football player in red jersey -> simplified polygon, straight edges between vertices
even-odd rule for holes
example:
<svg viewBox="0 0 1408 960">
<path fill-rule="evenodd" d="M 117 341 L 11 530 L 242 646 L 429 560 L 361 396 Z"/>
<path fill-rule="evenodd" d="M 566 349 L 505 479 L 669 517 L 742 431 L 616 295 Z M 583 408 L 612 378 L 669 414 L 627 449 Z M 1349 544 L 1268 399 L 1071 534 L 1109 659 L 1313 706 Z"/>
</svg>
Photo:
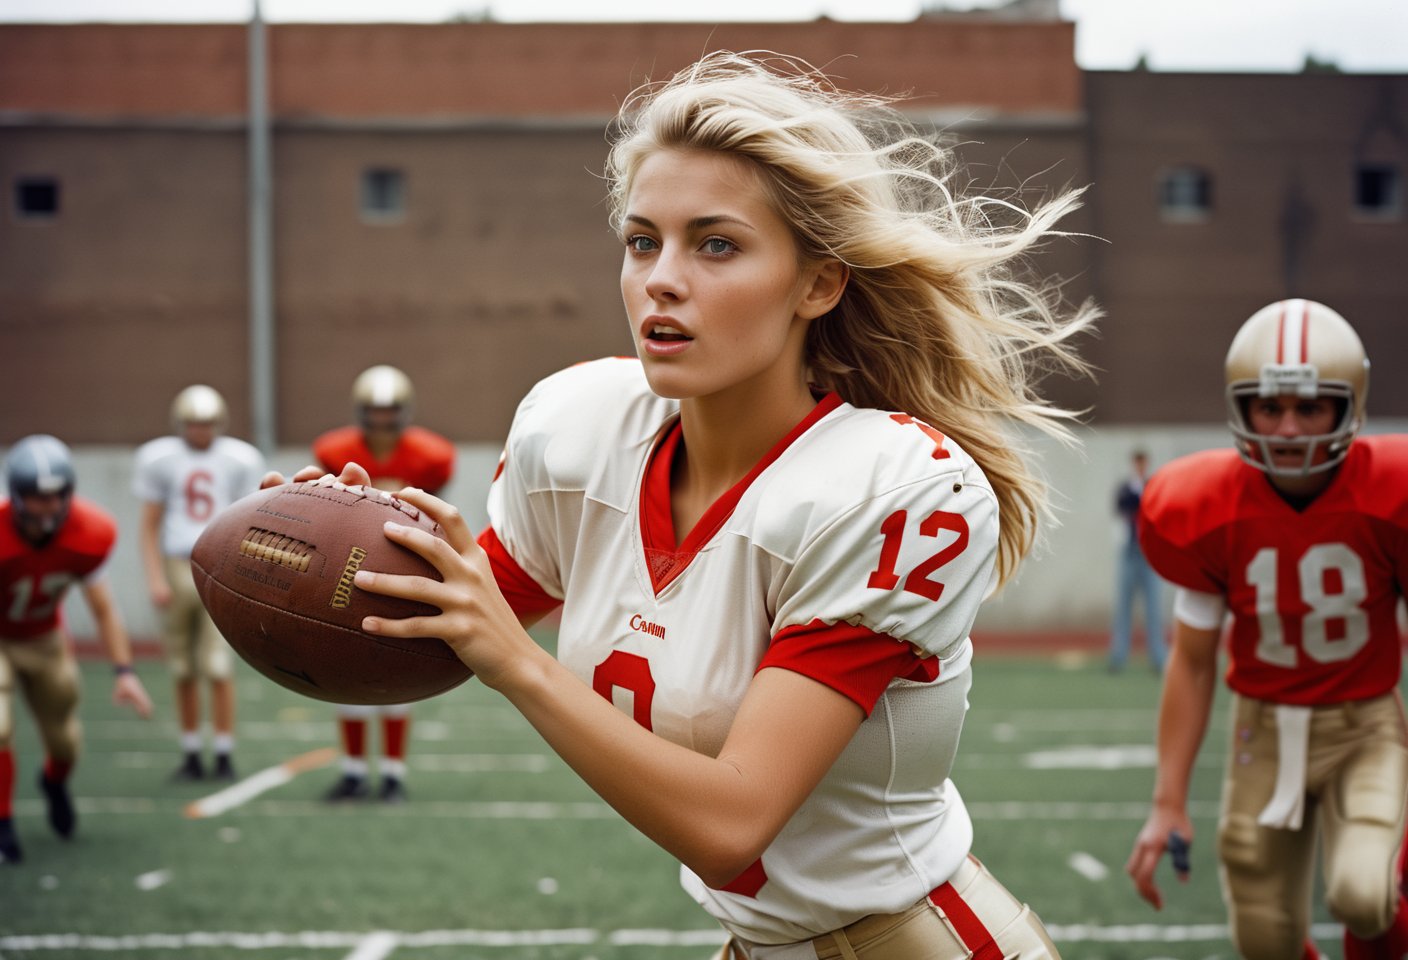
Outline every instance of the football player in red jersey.
<svg viewBox="0 0 1408 960">
<path fill-rule="evenodd" d="M 1044 513 L 1045 494 L 1018 440 L 1018 423 L 1059 432 L 1066 413 L 1044 406 L 1032 390 L 1045 360 L 1074 360 L 1065 339 L 1092 319 L 1088 309 L 1069 317 L 1037 287 L 1015 280 L 1010 268 L 1076 201 L 1066 193 L 1020 219 L 986 217 L 987 197 L 953 195 L 952 155 L 872 100 L 839 92 L 828 78 L 788 58 L 717 53 L 630 98 L 619 118 L 606 172 L 621 255 L 620 286 L 637 356 L 587 361 L 546 377 L 520 402 L 489 499 L 490 528 L 476 541 L 459 512 L 420 490 L 398 494 L 440 522 L 446 541 L 388 528 L 387 537 L 428 558 L 444 580 L 359 571 L 357 588 L 429 602 L 440 616 L 362 622 L 372 635 L 440 637 L 618 812 L 681 862 L 681 885 L 730 935 L 726 956 L 751 960 L 829 957 L 874 960 L 1056 957 L 1057 951 L 1034 913 L 972 856 L 974 826 L 950 777 L 972 681 L 972 624 L 985 597 L 1016 570 Z M 535 644 L 521 623 L 560 607 L 556 657 Z"/>
<path fill-rule="evenodd" d="M 455 449 L 449 440 L 429 430 L 411 424 L 414 400 L 413 384 L 404 372 L 391 365 L 376 365 L 365 370 L 353 381 L 352 400 L 357 423 L 327 432 L 316 439 L 312 448 L 317 461 L 328 472 L 339 473 L 347 463 L 358 463 L 367 470 L 372 484 L 382 489 L 394 491 L 410 485 L 433 493 L 442 489 L 452 477 Z M 410 726 L 410 708 L 406 705 L 384 706 L 347 705 L 339 707 L 338 720 L 343 753 L 342 775 L 325 796 L 331 802 L 363 799 L 370 795 L 367 734 L 369 718 L 381 715 L 382 758 L 378 765 L 380 800 L 393 803 L 405 800 L 406 753 Z"/>
<path fill-rule="evenodd" d="M 152 702 L 132 668 L 129 641 L 102 569 L 117 538 L 113 519 L 96 505 L 74 495 L 75 474 L 67 446 L 50 435 L 32 435 L 13 445 L 4 462 L 9 498 L 0 502 L 0 862 L 17 863 L 23 858 L 11 817 L 16 763 L 12 749 L 13 701 L 17 691 L 22 692 L 37 724 L 46 755 L 39 779 L 52 828 L 62 837 L 71 837 L 77 822 L 67 783 L 80 749 L 78 669 L 62 626 L 61 603 L 69 587 L 78 583 L 93 616 L 100 639 L 115 667 L 113 701 L 131 706 L 141 717 L 151 716 Z"/>
<path fill-rule="evenodd" d="M 1159 758 L 1152 811 L 1137 838 L 1127 868 L 1140 894 L 1157 908 L 1163 901 L 1154 873 L 1165 847 L 1193 839 L 1186 798 L 1192 769 L 1207 723 L 1216 681 L 1224 618 L 1229 615 L 1227 681 L 1234 693 L 1233 721 L 1217 846 L 1235 946 L 1247 958 L 1286 958 L 1314 953 L 1307 939 L 1317 835 L 1322 849 L 1325 896 L 1331 914 L 1344 923 L 1346 958 L 1402 957 L 1408 949 L 1408 905 L 1399 893 L 1397 870 L 1408 785 L 1408 746 L 1398 691 L 1402 645 L 1394 612 L 1408 581 L 1408 436 L 1355 437 L 1364 422 L 1369 364 L 1359 338 L 1346 320 L 1326 305 L 1298 298 L 1270 304 L 1248 319 L 1232 341 L 1225 365 L 1230 424 L 1237 450 L 1204 451 L 1172 462 L 1152 476 L 1141 506 L 1140 540 L 1152 565 L 1177 586 L 1175 644 L 1166 674 L 1158 726 Z"/>
</svg>

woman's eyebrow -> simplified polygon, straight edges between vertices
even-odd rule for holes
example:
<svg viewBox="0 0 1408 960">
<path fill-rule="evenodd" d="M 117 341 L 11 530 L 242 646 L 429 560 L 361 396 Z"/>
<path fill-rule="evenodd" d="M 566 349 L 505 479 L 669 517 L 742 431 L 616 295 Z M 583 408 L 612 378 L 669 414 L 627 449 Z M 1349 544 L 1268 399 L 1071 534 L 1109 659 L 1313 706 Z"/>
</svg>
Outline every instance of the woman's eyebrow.
<svg viewBox="0 0 1408 960">
<path fill-rule="evenodd" d="M 721 223 L 728 223 L 752 230 L 752 226 L 746 221 L 730 215 L 720 214 L 692 218 L 686 224 L 686 230 L 695 231 L 708 228 Z M 624 220 L 653 230 L 659 229 L 651 220 L 643 216 L 635 214 L 627 214 Z"/>
</svg>

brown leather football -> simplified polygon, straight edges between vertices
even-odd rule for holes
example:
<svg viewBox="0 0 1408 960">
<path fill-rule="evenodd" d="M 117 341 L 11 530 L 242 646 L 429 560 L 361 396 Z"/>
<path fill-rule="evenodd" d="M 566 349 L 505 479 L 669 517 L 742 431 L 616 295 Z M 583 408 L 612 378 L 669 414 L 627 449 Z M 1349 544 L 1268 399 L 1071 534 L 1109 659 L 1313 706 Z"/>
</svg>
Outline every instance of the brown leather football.
<svg viewBox="0 0 1408 960">
<path fill-rule="evenodd" d="M 239 655 L 268 678 L 303 695 L 334 703 L 382 705 L 409 702 L 444 693 L 473 675 L 444 642 L 435 638 L 394 638 L 367 634 L 360 627 L 367 615 L 396 618 L 437 613 L 435 607 L 360 590 L 351 583 L 358 569 L 440 578 L 438 572 L 418 555 L 387 540 L 382 526 L 389 520 L 424 529 L 443 538 L 440 527 L 410 505 L 372 487 L 291 483 L 262 490 L 239 500 L 218 514 L 199 537 L 190 560 L 197 589 L 215 624 Z"/>
</svg>

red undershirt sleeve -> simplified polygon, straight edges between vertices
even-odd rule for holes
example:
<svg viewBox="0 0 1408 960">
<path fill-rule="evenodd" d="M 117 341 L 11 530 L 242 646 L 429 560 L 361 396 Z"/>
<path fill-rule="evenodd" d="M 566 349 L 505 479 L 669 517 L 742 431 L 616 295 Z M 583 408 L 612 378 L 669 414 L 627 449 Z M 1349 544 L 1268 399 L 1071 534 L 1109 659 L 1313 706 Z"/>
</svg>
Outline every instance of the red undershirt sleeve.
<svg viewBox="0 0 1408 960">
<path fill-rule="evenodd" d="M 500 590 L 514 612 L 520 618 L 542 614 L 557 608 L 563 601 L 548 594 L 515 560 L 500 540 L 492 527 L 486 527 L 476 540 L 488 556 L 493 574 Z"/>
<path fill-rule="evenodd" d="M 775 635 L 758 669 L 777 667 L 804 675 L 833 689 L 857 703 L 868 717 L 879 697 L 894 678 L 930 682 L 939 676 L 938 657 L 922 657 L 907 643 L 885 634 L 875 633 L 867 628 L 844 623 L 828 624 L 816 619 L 809 624 L 786 627 Z"/>
</svg>

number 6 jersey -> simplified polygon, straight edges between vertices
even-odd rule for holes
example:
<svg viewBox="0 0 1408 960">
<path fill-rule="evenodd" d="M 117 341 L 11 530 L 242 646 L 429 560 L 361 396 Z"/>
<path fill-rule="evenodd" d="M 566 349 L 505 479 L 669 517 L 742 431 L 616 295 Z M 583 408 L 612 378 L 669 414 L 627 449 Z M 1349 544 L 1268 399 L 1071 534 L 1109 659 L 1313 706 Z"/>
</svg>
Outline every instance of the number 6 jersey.
<svg viewBox="0 0 1408 960">
<path fill-rule="evenodd" d="M 1388 435 L 1355 439 L 1329 486 L 1299 512 L 1279 496 L 1266 476 L 1230 450 L 1209 451 L 1177 459 L 1156 472 L 1147 485 L 1141 507 L 1140 540 L 1150 564 L 1166 579 L 1191 590 L 1224 595 L 1232 618 L 1227 684 L 1245 696 L 1281 704 L 1312 706 L 1371 698 L 1394 690 L 1399 679 L 1401 655 L 1395 607 L 1408 579 L 1408 437 Z"/>
<path fill-rule="evenodd" d="M 829 686 L 857 702 L 868 716 L 830 771 L 756 863 L 723 889 L 711 889 L 683 868 L 684 887 L 732 932 L 755 943 L 802 940 L 872 913 L 903 910 L 950 877 L 971 846 L 972 826 L 949 776 L 966 707 L 971 649 L 967 634 L 992 581 L 998 533 L 996 497 L 972 460 L 933 428 L 902 414 L 856 409 L 829 394 L 681 539 L 673 531 L 669 482 L 671 460 L 681 441 L 677 403 L 652 394 L 637 360 L 611 359 L 575 366 L 540 383 L 520 405 L 488 504 L 492 528 L 482 536 L 506 595 L 519 611 L 563 604 L 557 656 L 582 679 L 656 734 L 705 754 L 717 755 L 754 673 L 768 666 L 792 670 Z M 786 730 L 779 737 L 805 736 L 805 730 Z"/>
</svg>

